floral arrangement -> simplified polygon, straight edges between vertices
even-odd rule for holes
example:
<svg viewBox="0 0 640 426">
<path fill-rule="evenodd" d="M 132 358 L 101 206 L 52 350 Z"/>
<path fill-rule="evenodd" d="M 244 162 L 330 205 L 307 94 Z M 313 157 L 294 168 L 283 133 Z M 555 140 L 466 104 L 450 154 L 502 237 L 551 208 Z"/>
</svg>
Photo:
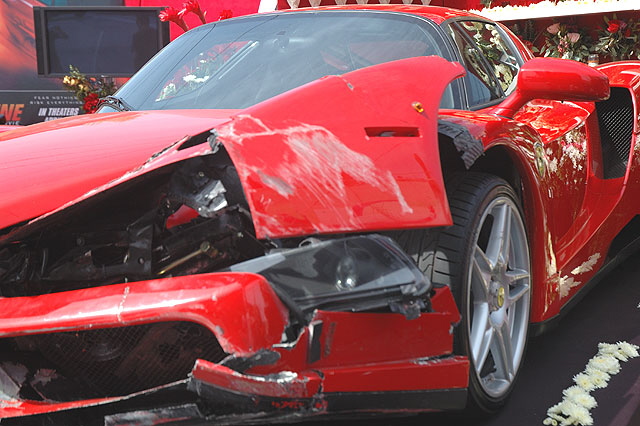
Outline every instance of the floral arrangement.
<svg viewBox="0 0 640 426">
<path fill-rule="evenodd" d="M 83 108 L 86 113 L 92 113 L 96 111 L 100 102 L 100 98 L 113 94 L 116 89 L 115 84 L 111 82 L 107 82 L 101 79 L 91 77 L 90 78 L 83 74 L 74 66 L 70 64 L 70 74 L 63 77 L 63 86 L 68 90 L 74 92 L 77 99 L 83 103 Z"/>
<path fill-rule="evenodd" d="M 562 23 L 554 23 L 546 28 L 545 35 L 545 43 L 539 53 L 546 57 L 553 57 L 567 59 L 571 59 L 585 62 L 590 53 L 590 41 L 584 33 L 574 25 L 570 25 Z"/>
<path fill-rule="evenodd" d="M 539 53 L 539 49 L 535 45 L 538 35 L 536 31 L 532 20 L 527 20 L 522 27 L 516 23 L 510 26 L 511 31 L 520 38 L 523 43 L 534 53 Z"/>
<path fill-rule="evenodd" d="M 159 19 L 164 22 L 172 22 L 180 27 L 185 32 L 189 30 L 189 28 L 184 19 L 184 16 L 188 13 L 192 13 L 199 17 L 202 24 L 206 24 L 206 12 L 203 12 L 197 0 L 188 0 L 183 4 L 183 8 L 179 11 L 172 7 L 168 7 L 162 10 L 159 14 Z M 219 20 L 229 19 L 233 16 L 233 12 L 228 9 L 222 10 L 218 19 Z"/>
<path fill-rule="evenodd" d="M 624 9 L 637 10 L 638 0 L 545 0 L 527 5 L 510 5 L 503 1 L 500 6 L 471 11 L 493 20 L 500 21 L 523 21 L 528 25 L 532 19 L 554 16 L 561 20 L 564 16 L 570 23 L 579 8 L 581 14 L 598 13 L 606 13 L 610 15 L 604 17 L 604 26 L 598 31 L 588 32 L 579 30 L 575 25 L 561 21 L 550 26 L 539 34 L 531 35 L 519 28 L 513 28 L 515 32 L 534 53 L 546 56 L 575 59 L 586 62 L 589 53 L 598 55 L 601 59 L 614 61 L 632 59 L 640 59 L 640 21 L 618 19 L 615 12 Z M 544 44 L 534 42 L 544 35 Z M 541 48 L 536 50 L 533 43 Z M 486 6 L 492 2 L 482 2 Z"/>
<path fill-rule="evenodd" d="M 508 20 L 519 20 L 541 18 L 553 16 L 559 17 L 564 16 L 570 17 L 575 15 L 577 9 L 579 8 L 580 12 L 585 14 L 592 13 L 608 13 L 616 10 L 633 9 L 637 8 L 638 4 L 637 0 L 545 0 L 527 5 L 511 5 L 507 3 L 514 3 L 513 0 L 501 0 L 497 1 L 484 1 L 485 8 L 481 10 L 471 10 L 472 12 L 477 13 L 493 20 L 499 21 Z M 497 6 L 489 8 L 488 4 L 494 4 Z"/>
<path fill-rule="evenodd" d="M 159 19 L 164 22 L 172 22 L 180 27 L 185 33 L 189 29 L 183 17 L 185 9 L 179 11 L 172 7 L 167 7 L 159 13 Z"/>
<path fill-rule="evenodd" d="M 610 57 L 613 61 L 633 59 L 640 59 L 640 45 L 638 37 L 638 31 L 640 31 L 640 23 L 632 20 L 627 21 L 619 20 L 614 13 L 613 19 L 609 19 L 606 15 L 604 18 L 604 26 L 599 33 L 599 39 L 593 47 L 593 52 Z"/>
<path fill-rule="evenodd" d="M 597 406 L 597 402 L 590 392 L 600 388 L 605 388 L 612 376 L 620 372 L 620 363 L 639 356 L 638 346 L 625 342 L 619 342 L 614 344 L 602 343 L 598 345 L 599 350 L 596 356 L 589 360 L 584 371 L 573 377 L 575 385 L 563 390 L 563 398 L 561 402 L 551 407 L 547 412 L 547 417 L 542 423 L 548 426 L 567 426 L 571 425 L 580 426 L 588 426 L 593 425 L 593 419 L 589 411 Z"/>
<path fill-rule="evenodd" d="M 509 66 L 503 63 L 502 57 L 506 54 L 507 48 L 502 38 L 498 32 L 493 26 L 483 24 L 479 22 L 475 22 L 471 24 L 462 24 L 473 36 L 475 42 L 486 58 L 494 65 L 496 76 L 500 82 L 503 90 L 507 90 L 511 81 L 513 80 L 513 73 Z M 475 60 L 469 57 L 469 60 Z"/>
</svg>

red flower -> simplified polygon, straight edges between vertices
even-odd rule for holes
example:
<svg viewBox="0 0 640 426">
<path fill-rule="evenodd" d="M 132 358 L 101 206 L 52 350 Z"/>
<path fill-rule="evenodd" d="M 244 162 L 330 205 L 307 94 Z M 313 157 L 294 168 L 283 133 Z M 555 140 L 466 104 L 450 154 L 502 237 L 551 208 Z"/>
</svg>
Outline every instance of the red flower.
<svg viewBox="0 0 640 426">
<path fill-rule="evenodd" d="M 159 19 L 164 22 L 169 21 L 173 21 L 179 18 L 179 13 L 175 8 L 171 7 L 168 7 L 164 9 L 159 13 Z"/>
<path fill-rule="evenodd" d="M 615 33 L 619 31 L 620 29 L 624 29 L 626 27 L 626 23 L 620 20 L 614 19 L 613 19 L 609 21 L 607 31 L 611 33 Z"/>
<path fill-rule="evenodd" d="M 96 93 L 89 93 L 84 99 L 83 109 L 87 114 L 94 113 L 99 105 L 100 102 L 99 97 Z"/>
<path fill-rule="evenodd" d="M 196 14 L 204 25 L 206 23 L 205 16 L 205 12 L 203 12 L 197 0 L 188 0 L 183 4 L 183 8 L 179 15 L 183 16 L 189 12 Z"/>
<path fill-rule="evenodd" d="M 219 20 L 223 20 L 228 19 L 233 17 L 233 11 L 228 9 L 225 9 L 221 11 L 218 21 Z"/>
<path fill-rule="evenodd" d="M 627 27 L 624 33 L 624 37 L 629 38 L 631 37 L 631 30 L 628 28 Z"/>
<path fill-rule="evenodd" d="M 189 29 L 183 19 L 181 12 L 177 11 L 174 7 L 167 7 L 159 13 L 159 19 L 164 22 L 170 21 L 174 23 L 184 30 L 185 32 Z"/>
</svg>

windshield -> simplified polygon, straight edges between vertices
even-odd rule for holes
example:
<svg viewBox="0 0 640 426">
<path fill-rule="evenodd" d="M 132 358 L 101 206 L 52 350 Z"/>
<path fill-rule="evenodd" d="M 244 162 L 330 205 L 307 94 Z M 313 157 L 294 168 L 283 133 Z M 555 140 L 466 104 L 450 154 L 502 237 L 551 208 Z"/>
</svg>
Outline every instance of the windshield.
<svg viewBox="0 0 640 426">
<path fill-rule="evenodd" d="M 442 41 L 435 27 L 418 18 L 400 14 L 359 11 L 324 11 L 260 15 L 204 25 L 188 32 L 171 43 L 143 68 L 116 94 L 135 110 L 182 109 L 238 109 L 245 108 L 324 76 L 341 74 L 361 68 L 398 59 L 427 55 L 443 56 L 441 51 Z"/>
</svg>

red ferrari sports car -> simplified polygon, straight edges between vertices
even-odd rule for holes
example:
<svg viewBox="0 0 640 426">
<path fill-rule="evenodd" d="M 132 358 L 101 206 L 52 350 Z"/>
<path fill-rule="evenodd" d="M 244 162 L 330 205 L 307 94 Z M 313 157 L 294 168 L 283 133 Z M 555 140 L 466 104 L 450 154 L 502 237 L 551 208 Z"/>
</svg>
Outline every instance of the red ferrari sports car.
<svg viewBox="0 0 640 426">
<path fill-rule="evenodd" d="M 356 5 L 253 15 L 204 25 L 184 34 L 160 52 L 94 114 L 33 125 L 0 135 L 0 416 L 5 424 L 189 424 L 268 423 L 355 413 L 406 413 L 465 408 L 493 412 L 506 402 L 521 368 L 528 336 L 552 326 L 600 276 L 637 247 L 639 239 L 640 153 L 636 140 L 640 99 L 640 64 L 631 62 L 606 64 L 595 69 L 569 60 L 536 58 L 503 26 L 464 12 L 437 7 Z"/>
</svg>

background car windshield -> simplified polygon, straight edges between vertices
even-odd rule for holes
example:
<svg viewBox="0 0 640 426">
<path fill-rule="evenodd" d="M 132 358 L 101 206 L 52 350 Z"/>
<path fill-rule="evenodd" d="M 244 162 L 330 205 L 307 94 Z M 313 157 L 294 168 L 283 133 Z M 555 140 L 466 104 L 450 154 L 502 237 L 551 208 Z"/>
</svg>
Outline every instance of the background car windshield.
<svg viewBox="0 0 640 426">
<path fill-rule="evenodd" d="M 140 71 L 117 94 L 136 110 L 179 109 L 238 109 L 247 107 L 324 76 L 341 74 L 368 66 L 404 58 L 427 55 L 441 55 L 441 39 L 434 27 L 419 19 L 403 15 L 368 12 L 325 12 L 320 13 L 291 13 L 242 18 L 199 27 L 175 40 Z"/>
</svg>

